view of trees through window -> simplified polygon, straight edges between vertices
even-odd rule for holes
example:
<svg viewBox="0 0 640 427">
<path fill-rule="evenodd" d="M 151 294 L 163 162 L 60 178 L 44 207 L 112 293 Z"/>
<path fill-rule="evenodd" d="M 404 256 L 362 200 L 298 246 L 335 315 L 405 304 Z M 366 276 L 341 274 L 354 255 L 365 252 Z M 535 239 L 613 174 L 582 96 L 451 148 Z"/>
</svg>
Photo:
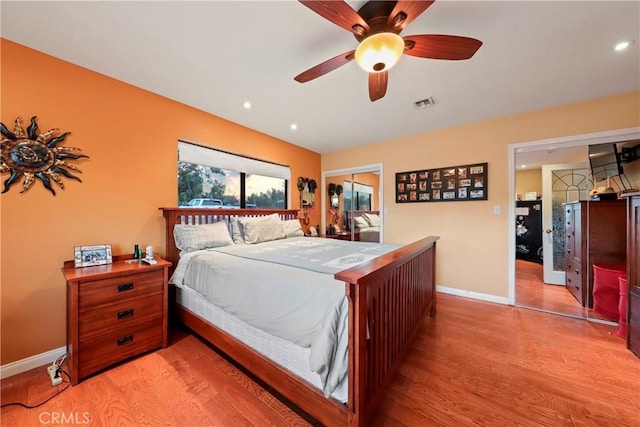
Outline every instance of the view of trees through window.
<svg viewBox="0 0 640 427">
<path fill-rule="evenodd" d="M 285 196 L 286 180 L 283 179 L 250 174 L 186 162 L 178 161 L 178 180 L 179 206 L 187 206 L 190 201 L 198 199 L 215 199 L 221 201 L 222 207 L 235 208 L 286 208 Z M 243 193 L 244 197 L 243 203 L 241 203 Z"/>
<path fill-rule="evenodd" d="M 347 211 L 352 209 L 352 197 L 354 203 L 353 210 L 371 210 L 371 195 L 372 191 L 366 192 L 354 191 L 352 194 L 351 187 L 351 182 L 345 181 L 343 186 L 344 190 L 343 196 L 344 202 L 344 210 Z M 371 187 L 360 184 L 358 184 L 362 187 Z"/>
<path fill-rule="evenodd" d="M 355 192 L 355 198 L 354 202 L 355 202 L 354 210 L 371 210 L 371 194 L 365 193 Z M 344 210 L 351 210 L 351 204 L 352 200 L 351 196 L 351 192 L 346 192 L 345 190 L 344 195 Z"/>
</svg>

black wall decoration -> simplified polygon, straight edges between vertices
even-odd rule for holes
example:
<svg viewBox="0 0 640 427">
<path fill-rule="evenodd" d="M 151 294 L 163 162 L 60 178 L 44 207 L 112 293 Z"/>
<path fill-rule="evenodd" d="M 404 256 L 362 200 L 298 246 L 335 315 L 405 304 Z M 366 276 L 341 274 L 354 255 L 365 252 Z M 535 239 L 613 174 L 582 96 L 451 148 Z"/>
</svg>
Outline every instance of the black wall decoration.
<svg viewBox="0 0 640 427">
<path fill-rule="evenodd" d="M 9 173 L 10 175 L 4 182 L 2 193 L 7 192 L 11 186 L 24 177 L 21 193 L 29 189 L 36 178 L 41 181 L 45 188 L 55 196 L 55 192 L 51 185 L 51 180 L 64 190 L 63 176 L 67 178 L 82 182 L 80 178 L 72 174 L 69 170 L 82 173 L 75 165 L 69 163 L 69 160 L 90 157 L 83 154 L 73 154 L 81 149 L 72 147 L 58 147 L 71 132 L 65 132 L 57 136 L 53 135 L 59 130 L 54 128 L 39 134 L 36 116 L 32 117 L 26 133 L 22 125 L 22 119 L 19 115 L 15 121 L 13 132 L 9 131 L 4 124 L 0 122 L 0 130 L 2 137 L 0 141 L 1 160 L 0 165 L 0 174 Z"/>
<path fill-rule="evenodd" d="M 434 169 L 429 169 L 396 173 L 396 203 L 436 202 L 449 201 L 463 201 L 488 200 L 488 163 L 477 163 L 466 165 Z"/>
</svg>

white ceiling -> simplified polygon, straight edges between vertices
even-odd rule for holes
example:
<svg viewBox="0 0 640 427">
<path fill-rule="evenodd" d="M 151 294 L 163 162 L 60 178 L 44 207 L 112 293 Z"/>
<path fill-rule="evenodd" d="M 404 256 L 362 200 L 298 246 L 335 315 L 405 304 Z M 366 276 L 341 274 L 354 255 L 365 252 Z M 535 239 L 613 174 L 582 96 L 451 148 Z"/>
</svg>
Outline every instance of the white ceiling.
<svg viewBox="0 0 640 427">
<path fill-rule="evenodd" d="M 484 42 L 474 57 L 465 61 L 437 61 L 405 56 L 389 73 L 388 95 L 373 103 L 368 100 L 367 75 L 353 62 L 310 82 L 299 84 L 292 77 L 322 61 L 356 48 L 357 42 L 350 33 L 326 20 L 296 1 L 258 1 L 24 2 L 1 1 L 1 33 L 3 37 L 259 131 L 321 153 L 512 114 L 640 89 L 640 1 L 437 1 L 400 34 L 451 34 L 476 38 Z M 613 44 L 624 39 L 637 40 L 626 52 L 613 52 Z M 414 101 L 432 96 L 436 105 L 423 109 L 415 108 Z M 358 9 L 364 1 L 348 1 L 353 8 Z M 250 111 L 242 108 L 245 101 L 253 103 Z M 299 126 L 295 132 L 289 128 L 294 122 Z"/>
</svg>

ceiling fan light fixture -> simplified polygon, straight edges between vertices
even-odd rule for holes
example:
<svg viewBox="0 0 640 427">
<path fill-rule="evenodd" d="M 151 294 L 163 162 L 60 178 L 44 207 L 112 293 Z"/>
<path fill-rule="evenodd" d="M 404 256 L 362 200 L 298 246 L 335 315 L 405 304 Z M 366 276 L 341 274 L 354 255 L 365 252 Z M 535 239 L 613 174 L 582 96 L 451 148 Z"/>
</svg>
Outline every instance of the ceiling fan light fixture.
<svg viewBox="0 0 640 427">
<path fill-rule="evenodd" d="M 617 51 L 622 51 L 626 49 L 636 41 L 634 40 L 625 40 L 618 43 L 614 46 L 614 50 Z"/>
<path fill-rule="evenodd" d="M 403 53 L 405 46 L 404 40 L 399 35 L 389 32 L 380 32 L 372 35 L 363 40 L 358 46 L 355 52 L 355 60 L 362 69 L 370 73 L 382 72 L 388 70 L 396 64 Z"/>
</svg>

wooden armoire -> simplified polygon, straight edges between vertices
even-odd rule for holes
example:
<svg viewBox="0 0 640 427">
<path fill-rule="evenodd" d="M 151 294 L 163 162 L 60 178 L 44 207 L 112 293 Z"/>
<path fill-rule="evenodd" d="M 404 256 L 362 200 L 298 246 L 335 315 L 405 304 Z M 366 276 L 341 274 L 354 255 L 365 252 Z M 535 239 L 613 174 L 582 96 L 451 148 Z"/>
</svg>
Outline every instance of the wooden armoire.
<svg viewBox="0 0 640 427">
<path fill-rule="evenodd" d="M 593 264 L 626 264 L 626 204 L 624 200 L 600 200 L 598 201 L 578 201 L 563 204 L 565 216 L 565 257 L 566 287 L 583 307 L 593 307 L 592 293 L 593 287 Z"/>
<path fill-rule="evenodd" d="M 628 289 L 627 312 L 627 347 L 638 356 L 640 356 L 640 192 L 625 195 L 627 202 L 627 280 Z"/>
</svg>

